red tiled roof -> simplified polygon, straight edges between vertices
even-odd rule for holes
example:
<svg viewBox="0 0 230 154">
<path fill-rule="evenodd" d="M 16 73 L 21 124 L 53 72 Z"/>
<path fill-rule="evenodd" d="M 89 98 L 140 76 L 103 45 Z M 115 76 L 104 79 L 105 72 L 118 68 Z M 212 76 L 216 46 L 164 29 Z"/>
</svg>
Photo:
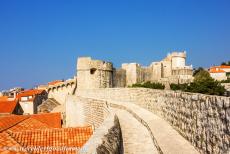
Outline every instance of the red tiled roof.
<svg viewBox="0 0 230 154">
<path fill-rule="evenodd" d="M 20 98 L 20 97 L 31 96 L 35 95 L 40 94 L 46 90 L 31 89 L 33 90 L 28 90 L 20 92 L 17 97 Z"/>
<path fill-rule="evenodd" d="M 61 117 L 60 113 L 46 113 L 48 114 L 32 115 L 12 115 L 4 117 L 0 117 L 0 154 L 2 149 L 6 152 L 11 153 L 23 153 L 23 151 L 17 151 L 22 147 L 26 148 L 27 147 L 38 147 L 38 146 L 46 148 L 52 147 L 60 149 L 55 150 L 50 153 L 76 153 L 76 151 L 86 143 L 93 133 L 92 127 L 91 126 L 72 128 L 51 128 L 53 127 L 60 127 L 60 117 Z M 24 151 L 24 153 L 48 153 L 48 151 L 34 151 L 35 149 L 31 151 Z M 18 148 L 16 152 L 12 149 L 3 149 L 9 147 L 13 147 Z M 63 147 L 67 147 L 67 151 L 63 151 Z"/>
<path fill-rule="evenodd" d="M 14 115 L 12 116 L 11 114 L 10 116 L 2 117 L 0 117 L 0 132 L 4 130 L 8 129 L 13 126 L 28 118 L 30 116 L 26 116 Z"/>
<path fill-rule="evenodd" d="M 222 69 L 229 68 L 230 70 L 230 66 L 222 65 L 220 66 L 214 66 L 210 68 L 209 72 L 212 73 L 225 73 L 225 70 Z"/>
<path fill-rule="evenodd" d="M 31 115 L 32 118 L 37 120 L 48 125 L 49 126 L 53 127 L 54 128 L 61 128 L 61 113 L 43 113 L 41 114 L 37 114 Z"/>
<path fill-rule="evenodd" d="M 37 129 L 46 127 L 47 128 L 51 128 L 49 127 L 56 128 L 61 128 L 61 114 L 59 113 L 48 113 L 44 114 L 26 115 L 11 115 L 3 117 L 0 117 L 0 132 L 7 129 L 12 130 L 29 129 L 29 127 L 32 129 Z M 31 120 L 32 119 L 34 120 Z"/>
<path fill-rule="evenodd" d="M 3 101 L 7 101 L 8 99 L 8 97 L 6 96 L 1 96 L 0 98 L 0 102 Z"/>
<path fill-rule="evenodd" d="M 226 65 L 221 65 L 218 67 L 223 68 L 229 68 L 230 70 L 230 66 Z"/>
<path fill-rule="evenodd" d="M 53 128 L 51 127 L 45 123 L 43 123 L 37 120 L 32 117 L 31 117 L 29 118 L 28 118 L 24 120 L 16 125 L 8 129 L 7 131 L 12 132 L 20 131 L 25 130 L 31 130 L 38 129 L 42 129 Z"/>
<path fill-rule="evenodd" d="M 86 143 L 93 133 L 92 127 L 90 126 L 86 126 L 88 127 L 67 128 L 51 129 L 44 129 L 28 131 L 14 132 L 13 131 L 11 135 L 14 140 L 25 147 L 39 147 L 37 146 L 44 147 L 53 147 L 58 148 L 60 149 L 56 149 L 55 154 L 57 152 L 63 153 L 63 149 L 60 148 L 65 147 L 70 149 L 66 149 L 65 153 L 69 152 L 74 153 L 76 153 L 76 150 L 81 147 Z M 75 147 L 77 149 L 71 149 Z M 37 151 L 33 151 L 34 154 Z"/>
<path fill-rule="evenodd" d="M 212 69 L 208 72 L 213 73 L 225 73 L 225 71 L 223 70 L 218 70 Z"/>
<path fill-rule="evenodd" d="M 54 80 L 56 81 L 49 82 L 48 85 L 53 85 L 63 82 L 62 80 Z"/>
<path fill-rule="evenodd" d="M 14 154 L 18 153 L 16 154 L 23 154 L 28 152 L 19 151 L 19 148 L 23 147 L 19 144 L 12 138 L 10 136 L 7 132 L 3 132 L 1 133 L 0 134 L 0 153 Z M 15 150 L 11 149 L 8 148 L 15 148 Z"/>
<path fill-rule="evenodd" d="M 1 101 L 0 104 L 0 113 L 12 113 L 17 105 L 18 103 L 18 101 L 16 100 L 12 101 Z"/>
</svg>

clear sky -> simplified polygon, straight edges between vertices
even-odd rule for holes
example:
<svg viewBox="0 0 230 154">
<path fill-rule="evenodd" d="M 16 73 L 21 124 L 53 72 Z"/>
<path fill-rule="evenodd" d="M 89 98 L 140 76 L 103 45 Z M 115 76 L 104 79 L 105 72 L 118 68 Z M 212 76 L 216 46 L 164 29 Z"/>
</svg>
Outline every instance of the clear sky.
<svg viewBox="0 0 230 154">
<path fill-rule="evenodd" d="M 230 60 L 230 0 L 124 0 L 22 0 L 0 0 L 0 64 L 1 68 L 0 75 L 0 90 L 18 86 L 29 88 L 35 85 L 45 83 L 57 79 L 67 79 L 71 77 L 75 74 L 76 60 L 77 56 L 91 56 L 98 59 L 112 61 L 116 67 L 120 67 L 121 63 L 128 62 L 137 62 L 144 65 L 148 65 L 153 61 L 158 61 L 165 57 L 167 53 L 176 50 L 186 50 L 188 58 L 187 63 L 196 67 L 200 66 L 204 67 L 208 67 L 215 64 L 219 64 L 223 61 Z"/>
</svg>

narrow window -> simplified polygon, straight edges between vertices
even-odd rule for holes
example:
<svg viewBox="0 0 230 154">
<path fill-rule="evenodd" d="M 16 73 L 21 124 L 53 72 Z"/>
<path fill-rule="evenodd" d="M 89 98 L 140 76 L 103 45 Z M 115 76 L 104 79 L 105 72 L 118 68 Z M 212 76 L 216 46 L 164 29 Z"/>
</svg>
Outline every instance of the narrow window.
<svg viewBox="0 0 230 154">
<path fill-rule="evenodd" d="M 91 67 L 90 72 L 91 75 L 95 74 L 96 70 L 96 68 L 92 68 Z"/>
</svg>

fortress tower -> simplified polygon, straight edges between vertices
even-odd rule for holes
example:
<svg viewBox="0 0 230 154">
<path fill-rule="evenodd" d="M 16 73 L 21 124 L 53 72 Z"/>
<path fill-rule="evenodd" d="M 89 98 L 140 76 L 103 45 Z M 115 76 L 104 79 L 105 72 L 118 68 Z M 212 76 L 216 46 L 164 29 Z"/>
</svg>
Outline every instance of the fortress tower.
<svg viewBox="0 0 230 154">
<path fill-rule="evenodd" d="M 172 69 L 183 68 L 186 66 L 186 53 L 185 51 L 183 52 L 172 52 L 171 54 L 167 54 L 169 55 L 162 61 L 171 61 L 172 67 Z"/>
<path fill-rule="evenodd" d="M 112 87 L 112 75 L 113 67 L 112 63 L 99 60 L 92 60 L 91 57 L 79 57 L 77 63 L 77 85 L 78 89 L 86 89 L 103 88 L 107 88 Z"/>
</svg>

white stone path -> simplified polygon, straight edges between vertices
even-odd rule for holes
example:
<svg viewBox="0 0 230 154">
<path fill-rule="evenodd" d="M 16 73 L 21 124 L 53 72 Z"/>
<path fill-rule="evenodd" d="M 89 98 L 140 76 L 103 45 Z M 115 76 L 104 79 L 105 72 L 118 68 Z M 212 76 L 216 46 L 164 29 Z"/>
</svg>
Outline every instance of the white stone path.
<svg viewBox="0 0 230 154">
<path fill-rule="evenodd" d="M 118 110 L 114 110 L 117 115 L 118 116 L 121 127 L 123 139 L 124 150 L 124 154 L 157 154 L 158 152 L 151 138 L 150 134 L 146 128 L 145 126 L 144 126 L 129 113 L 127 111 L 116 109 Z"/>
<path fill-rule="evenodd" d="M 167 122 L 163 119 L 157 116 L 151 112 L 134 104 L 130 102 L 125 102 L 109 101 L 110 103 L 118 105 L 127 108 L 129 112 L 124 109 L 117 109 L 113 108 L 119 119 L 123 135 L 124 142 L 124 146 L 125 154 L 154 154 L 158 152 L 152 140 L 150 133 L 147 128 L 142 124 L 131 114 L 133 114 L 143 120 L 148 127 L 152 133 L 160 149 L 163 154 L 198 154 L 199 152 L 185 139 Z"/>
</svg>

